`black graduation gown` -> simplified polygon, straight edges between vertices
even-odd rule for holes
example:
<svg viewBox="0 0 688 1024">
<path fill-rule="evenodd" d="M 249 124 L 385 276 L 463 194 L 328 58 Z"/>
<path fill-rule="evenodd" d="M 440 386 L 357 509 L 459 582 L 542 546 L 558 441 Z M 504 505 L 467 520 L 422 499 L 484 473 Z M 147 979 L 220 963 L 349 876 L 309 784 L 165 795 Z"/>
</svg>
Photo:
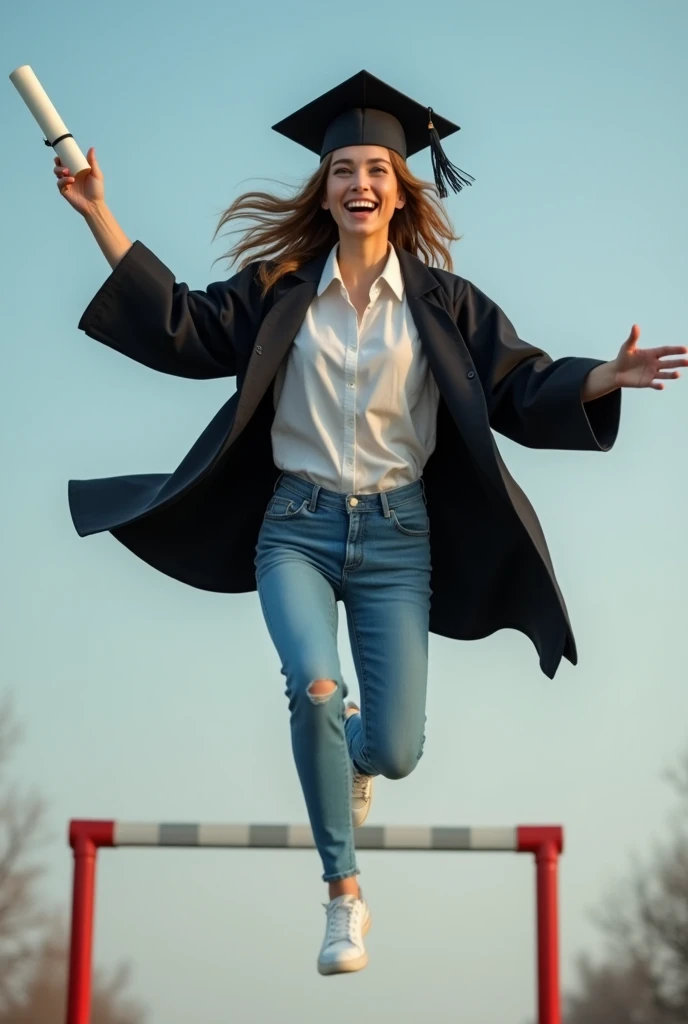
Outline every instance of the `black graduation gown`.
<svg viewBox="0 0 688 1024">
<path fill-rule="evenodd" d="M 430 629 L 434 633 L 462 640 L 482 638 L 502 628 L 514 628 L 530 638 L 538 652 L 542 671 L 552 679 L 562 658 L 577 663 L 575 641 L 541 526 L 531 505 L 506 468 L 495 445 L 492 429 L 530 448 L 610 450 L 618 431 L 621 398 L 619 390 L 584 406 L 579 395 L 586 374 L 603 360 L 570 357 L 553 361 L 545 352 L 522 341 L 500 308 L 468 281 L 446 271 L 428 267 L 410 253 L 397 248 L 411 313 L 440 392 L 436 448 L 425 468 L 424 477 L 431 528 L 432 578 Z M 157 371 L 194 379 L 236 376 L 237 388 L 173 472 L 69 481 L 69 502 L 74 525 L 81 536 L 108 531 L 142 560 L 171 577 L 208 591 L 239 593 L 255 590 L 254 554 L 263 513 L 278 473 L 272 459 L 273 381 L 315 294 L 327 253 L 282 278 L 264 299 L 256 276 L 258 262 L 200 292 L 188 289 L 141 241 L 136 241 L 88 305 L 78 325 L 87 335 Z"/>
</svg>

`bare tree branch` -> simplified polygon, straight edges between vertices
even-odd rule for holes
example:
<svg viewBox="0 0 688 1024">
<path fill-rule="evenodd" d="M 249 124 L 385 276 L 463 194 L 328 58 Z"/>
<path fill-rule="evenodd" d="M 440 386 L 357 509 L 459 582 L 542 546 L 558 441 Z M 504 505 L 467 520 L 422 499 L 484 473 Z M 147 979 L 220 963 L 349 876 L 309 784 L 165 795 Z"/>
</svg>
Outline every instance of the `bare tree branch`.
<svg viewBox="0 0 688 1024">
<path fill-rule="evenodd" d="M 7 768 L 22 733 L 15 720 L 11 698 L 0 698 L 0 1024 L 63 1024 L 66 994 L 67 948 L 65 929 L 54 913 L 48 914 L 41 905 L 37 886 L 44 870 L 35 860 L 36 853 L 46 838 L 45 827 L 46 810 L 44 802 L 38 796 L 24 793 L 7 782 Z M 142 1024 L 143 1014 L 141 1007 L 127 999 L 124 992 L 127 979 L 127 971 L 119 967 L 108 980 L 97 975 L 95 980 L 91 1024 Z"/>
<path fill-rule="evenodd" d="M 578 988 L 567 996 L 565 1024 L 688 1024 L 688 748 L 685 754 L 665 776 L 679 798 L 676 815 L 672 820 L 669 840 L 660 845 L 644 861 L 634 860 L 629 876 L 611 890 L 592 917 L 607 940 L 608 946 L 606 959 L 598 965 L 583 957 L 578 961 Z"/>
</svg>

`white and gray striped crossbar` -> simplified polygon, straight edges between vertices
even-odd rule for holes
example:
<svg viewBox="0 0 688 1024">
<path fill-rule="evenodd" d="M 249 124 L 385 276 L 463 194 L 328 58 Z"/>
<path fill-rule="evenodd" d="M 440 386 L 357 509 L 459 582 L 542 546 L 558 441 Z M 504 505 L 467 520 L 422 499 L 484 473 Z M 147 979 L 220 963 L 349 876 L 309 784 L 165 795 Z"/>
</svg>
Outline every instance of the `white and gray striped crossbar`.
<svg viewBox="0 0 688 1024">
<path fill-rule="evenodd" d="M 145 823 L 110 821 L 76 820 L 70 823 L 70 843 L 74 849 L 85 843 L 93 847 L 201 847 L 269 849 L 304 849 L 315 847 L 310 826 L 298 824 L 215 824 Z M 559 854 L 563 848 L 563 830 L 558 826 L 476 827 L 390 826 L 367 826 L 356 830 L 356 847 L 360 850 L 488 851 L 537 852 L 545 845 L 553 846 Z"/>
</svg>

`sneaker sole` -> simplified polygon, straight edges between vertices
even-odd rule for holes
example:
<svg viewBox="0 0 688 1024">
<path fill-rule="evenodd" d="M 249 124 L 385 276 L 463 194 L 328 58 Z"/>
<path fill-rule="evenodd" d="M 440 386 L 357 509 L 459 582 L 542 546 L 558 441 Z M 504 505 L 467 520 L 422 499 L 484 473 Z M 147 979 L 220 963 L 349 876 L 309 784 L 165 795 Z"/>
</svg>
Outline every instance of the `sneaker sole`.
<svg viewBox="0 0 688 1024">
<path fill-rule="evenodd" d="M 364 812 L 352 812 L 352 827 L 357 828 L 363 825 L 369 814 L 372 802 L 372 795 L 370 801 L 369 799 L 368 804 Z"/>
<path fill-rule="evenodd" d="M 343 973 L 350 973 L 358 971 L 366 967 L 368 963 L 368 955 L 366 951 L 362 956 L 351 960 L 338 963 L 332 963 L 322 964 L 318 961 L 317 965 L 318 973 L 323 976 L 330 976 Z M 369 913 L 362 927 L 362 935 L 365 936 L 369 931 L 371 924 L 371 915 Z"/>
</svg>

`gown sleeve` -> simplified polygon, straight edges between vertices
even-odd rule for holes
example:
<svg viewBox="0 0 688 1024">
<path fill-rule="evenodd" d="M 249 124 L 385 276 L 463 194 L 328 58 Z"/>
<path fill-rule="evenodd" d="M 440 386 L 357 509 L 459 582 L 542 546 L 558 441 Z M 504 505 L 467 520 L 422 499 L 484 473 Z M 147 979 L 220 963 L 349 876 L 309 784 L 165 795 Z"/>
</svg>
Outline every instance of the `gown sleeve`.
<svg viewBox="0 0 688 1024">
<path fill-rule="evenodd" d="M 530 448 L 608 451 L 615 442 L 620 422 L 621 394 L 620 389 L 588 403 L 582 402 L 581 391 L 586 375 L 605 360 L 577 357 L 566 357 L 554 360 L 543 350 L 520 339 L 513 325 L 498 306 L 470 282 L 460 279 L 455 308 L 456 323 L 470 351 L 485 393 L 491 426 L 509 439 Z"/>
<path fill-rule="evenodd" d="M 249 346 L 257 329 L 260 300 L 256 276 L 258 263 L 251 264 L 228 280 L 209 284 L 205 290 L 191 290 L 185 283 L 176 281 L 172 272 L 141 242 L 136 240 L 86 307 L 78 325 L 87 335 L 138 362 L 160 372 L 186 378 L 205 379 L 236 375 L 238 353 Z"/>
</svg>

